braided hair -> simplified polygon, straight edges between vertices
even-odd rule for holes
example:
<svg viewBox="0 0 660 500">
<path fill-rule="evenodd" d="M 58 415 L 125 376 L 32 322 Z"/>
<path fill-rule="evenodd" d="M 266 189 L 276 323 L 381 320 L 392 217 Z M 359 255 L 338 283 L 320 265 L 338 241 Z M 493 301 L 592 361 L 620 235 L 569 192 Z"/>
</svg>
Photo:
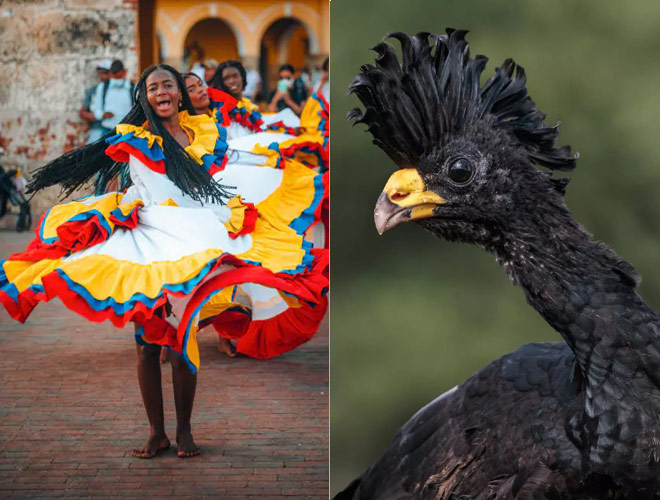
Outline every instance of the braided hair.
<svg viewBox="0 0 660 500">
<path fill-rule="evenodd" d="M 225 86 L 222 74 L 225 68 L 235 68 L 240 74 L 242 81 L 242 87 L 241 91 L 244 91 L 247 85 L 247 74 L 245 69 L 241 62 L 234 60 L 228 60 L 221 63 L 217 68 L 215 73 L 210 82 L 210 86 L 223 91 L 231 95 L 229 89 Z"/>
<path fill-rule="evenodd" d="M 170 134 L 147 100 L 146 81 L 149 75 L 158 69 L 166 70 L 174 76 L 182 96 L 182 102 L 179 109 L 188 111 L 190 115 L 196 115 L 181 75 L 175 68 L 165 64 L 158 64 L 150 67 L 143 72 L 135 88 L 134 105 L 120 123 L 130 124 L 140 126 L 147 120 L 151 132 L 162 137 L 162 146 L 165 162 L 166 175 L 183 193 L 200 202 L 213 201 L 221 204 L 232 196 L 227 187 L 215 182 L 210 175 Z M 60 184 L 62 197 L 68 196 L 75 190 L 84 186 L 98 174 L 97 189 L 122 173 L 127 164 L 115 162 L 105 154 L 106 144 L 105 139 L 116 134 L 115 128 L 97 141 L 67 153 L 54 160 L 37 170 L 32 180 L 28 185 L 28 192 L 33 193 L 50 186 Z"/>
</svg>

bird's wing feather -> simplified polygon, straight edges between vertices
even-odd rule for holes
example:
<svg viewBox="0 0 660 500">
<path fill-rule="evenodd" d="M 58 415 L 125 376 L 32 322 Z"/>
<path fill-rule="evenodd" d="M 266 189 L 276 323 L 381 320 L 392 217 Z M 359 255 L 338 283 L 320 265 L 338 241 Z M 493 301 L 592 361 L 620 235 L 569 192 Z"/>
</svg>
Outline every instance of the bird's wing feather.
<svg viewBox="0 0 660 500">
<path fill-rule="evenodd" d="M 575 396 L 566 393 L 573 385 L 569 381 L 574 359 L 572 353 L 564 343 L 527 345 L 492 363 L 463 383 L 439 397 L 420 410 L 400 429 L 383 457 L 337 498 L 374 499 L 432 498 L 437 499 L 459 498 L 462 494 L 475 498 L 496 498 L 498 494 L 510 490 L 517 492 L 552 488 L 565 479 L 559 472 L 559 463 L 566 470 L 579 466 L 578 454 L 564 431 L 565 417 Z"/>
</svg>

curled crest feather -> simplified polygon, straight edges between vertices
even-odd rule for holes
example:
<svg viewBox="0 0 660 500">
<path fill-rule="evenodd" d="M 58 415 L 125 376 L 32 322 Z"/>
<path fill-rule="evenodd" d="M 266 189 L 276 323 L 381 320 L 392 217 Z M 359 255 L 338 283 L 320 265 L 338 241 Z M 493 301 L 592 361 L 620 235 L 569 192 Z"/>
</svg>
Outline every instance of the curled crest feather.
<svg viewBox="0 0 660 500">
<path fill-rule="evenodd" d="M 522 146 L 532 162 L 554 170 L 569 171 L 575 168 L 578 155 L 572 153 L 570 146 L 556 147 L 559 125 L 552 127 L 544 123 L 545 115 L 539 110 L 527 92 L 525 70 L 511 59 L 507 59 L 484 84 L 480 86 L 480 76 L 489 60 L 482 54 L 470 59 L 468 43 L 465 39 L 467 31 L 448 28 L 445 34 L 439 35 L 422 32 L 412 37 L 400 32 L 387 34 L 373 49 L 378 53 L 374 65 L 364 65 L 349 87 L 348 94 L 355 94 L 365 107 L 364 112 L 356 107 L 347 114 L 349 119 L 366 124 L 376 143 L 400 168 L 412 165 L 439 145 L 445 137 L 460 133 L 481 120 L 494 128 L 506 130 L 514 142 Z M 400 63 L 393 47 L 384 41 L 393 37 L 400 42 L 402 58 Z"/>
</svg>

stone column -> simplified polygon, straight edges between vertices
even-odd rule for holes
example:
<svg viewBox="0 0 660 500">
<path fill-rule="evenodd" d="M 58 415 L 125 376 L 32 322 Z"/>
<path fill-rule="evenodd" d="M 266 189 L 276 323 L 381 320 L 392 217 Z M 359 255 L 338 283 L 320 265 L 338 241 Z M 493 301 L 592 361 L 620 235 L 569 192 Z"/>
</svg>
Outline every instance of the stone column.
<svg viewBox="0 0 660 500">
<path fill-rule="evenodd" d="M 260 58 L 259 54 L 247 54 L 242 57 L 242 63 L 244 67 L 248 70 L 253 69 L 259 71 L 259 62 Z"/>
</svg>

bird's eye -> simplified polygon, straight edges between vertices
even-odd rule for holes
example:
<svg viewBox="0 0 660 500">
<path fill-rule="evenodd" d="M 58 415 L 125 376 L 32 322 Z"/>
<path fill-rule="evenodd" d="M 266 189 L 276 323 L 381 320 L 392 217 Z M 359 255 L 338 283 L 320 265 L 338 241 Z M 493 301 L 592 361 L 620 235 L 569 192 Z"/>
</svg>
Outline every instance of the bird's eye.
<svg viewBox="0 0 660 500">
<path fill-rule="evenodd" d="M 460 184 L 464 184 L 469 181 L 472 177 L 473 171 L 473 167 L 470 161 L 463 158 L 459 158 L 452 163 L 449 167 L 448 172 L 448 177 L 454 182 Z"/>
</svg>

